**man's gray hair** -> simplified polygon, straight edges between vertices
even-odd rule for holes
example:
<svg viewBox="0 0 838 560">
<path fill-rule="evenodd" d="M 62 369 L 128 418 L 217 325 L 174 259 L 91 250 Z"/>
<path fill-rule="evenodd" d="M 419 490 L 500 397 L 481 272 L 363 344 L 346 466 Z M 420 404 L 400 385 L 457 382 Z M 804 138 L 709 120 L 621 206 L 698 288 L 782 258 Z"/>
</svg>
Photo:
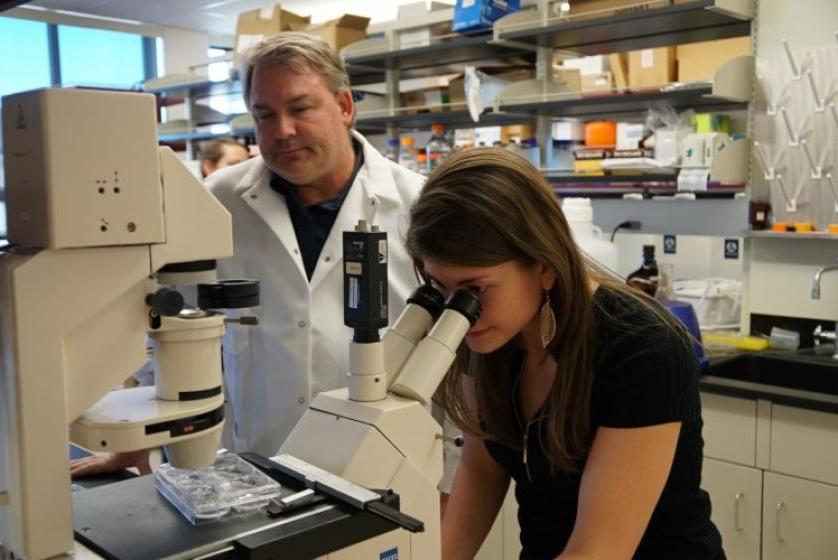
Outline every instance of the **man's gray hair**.
<svg viewBox="0 0 838 560">
<path fill-rule="evenodd" d="M 240 69 L 245 104 L 249 110 L 253 72 L 256 65 L 279 64 L 288 66 L 292 71 L 300 73 L 314 72 L 321 76 L 329 89 L 335 93 L 350 88 L 348 75 L 341 59 L 326 42 L 305 33 L 287 31 L 266 38 L 246 51 L 241 58 Z"/>
</svg>

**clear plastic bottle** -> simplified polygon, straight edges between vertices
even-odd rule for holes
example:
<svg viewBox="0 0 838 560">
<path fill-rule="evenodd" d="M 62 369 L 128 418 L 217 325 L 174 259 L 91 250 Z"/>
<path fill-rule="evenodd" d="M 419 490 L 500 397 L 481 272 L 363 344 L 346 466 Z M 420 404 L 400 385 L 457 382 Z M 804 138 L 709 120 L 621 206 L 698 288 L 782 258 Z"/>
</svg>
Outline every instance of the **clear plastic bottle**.
<svg viewBox="0 0 838 560">
<path fill-rule="evenodd" d="M 445 138 L 445 128 L 443 124 L 436 123 L 431 126 L 432 136 L 425 149 L 427 157 L 427 169 L 428 173 L 432 172 L 435 168 L 439 166 L 444 159 L 452 150 L 452 148 Z"/>
<path fill-rule="evenodd" d="M 399 140 L 394 138 L 388 138 L 386 146 L 385 157 L 390 160 L 397 163 L 399 162 Z"/>
<path fill-rule="evenodd" d="M 401 147 L 398 156 L 398 163 L 404 167 L 413 171 L 419 171 L 417 159 L 414 150 L 414 140 L 412 136 L 406 135 L 401 136 Z"/>
<path fill-rule="evenodd" d="M 628 275 L 627 279 L 627 283 L 643 291 L 652 297 L 655 297 L 660 283 L 660 275 L 658 265 L 655 256 L 655 245 L 643 245 L 643 263 L 640 268 Z"/>
<path fill-rule="evenodd" d="M 419 148 L 416 155 L 418 167 L 420 173 L 427 176 L 429 174 L 428 165 L 428 159 L 426 154 L 423 149 Z"/>
</svg>

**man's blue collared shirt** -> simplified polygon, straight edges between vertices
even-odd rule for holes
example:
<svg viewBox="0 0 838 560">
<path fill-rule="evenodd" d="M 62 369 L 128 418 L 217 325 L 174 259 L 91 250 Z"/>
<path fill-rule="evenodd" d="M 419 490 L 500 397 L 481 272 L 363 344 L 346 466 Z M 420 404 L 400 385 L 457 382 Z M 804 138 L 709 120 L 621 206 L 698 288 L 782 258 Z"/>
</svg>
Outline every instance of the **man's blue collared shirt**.
<svg viewBox="0 0 838 560">
<path fill-rule="evenodd" d="M 285 180 L 275 173 L 271 171 L 270 185 L 273 190 L 285 198 L 288 209 L 299 247 L 302 256 L 307 278 L 311 280 L 316 264 L 329 233 L 336 219 L 341 206 L 358 173 L 364 162 L 363 148 L 359 142 L 353 139 L 353 147 L 355 154 L 355 165 L 351 177 L 337 197 L 307 206 L 302 203 L 297 194 L 295 185 Z"/>
</svg>

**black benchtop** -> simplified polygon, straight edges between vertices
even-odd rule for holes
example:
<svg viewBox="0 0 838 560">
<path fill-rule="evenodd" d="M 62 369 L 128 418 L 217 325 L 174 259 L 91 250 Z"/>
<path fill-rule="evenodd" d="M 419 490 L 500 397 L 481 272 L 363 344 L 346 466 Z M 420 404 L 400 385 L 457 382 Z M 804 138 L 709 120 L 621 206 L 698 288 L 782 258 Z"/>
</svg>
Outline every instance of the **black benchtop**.
<svg viewBox="0 0 838 560">
<path fill-rule="evenodd" d="M 743 398 L 769 400 L 773 403 L 813 410 L 838 414 L 838 360 L 833 360 L 831 355 L 818 355 L 811 349 L 794 352 L 766 351 L 762 352 L 742 352 L 730 356 L 711 358 L 707 373 L 699 378 L 700 391 Z"/>
</svg>

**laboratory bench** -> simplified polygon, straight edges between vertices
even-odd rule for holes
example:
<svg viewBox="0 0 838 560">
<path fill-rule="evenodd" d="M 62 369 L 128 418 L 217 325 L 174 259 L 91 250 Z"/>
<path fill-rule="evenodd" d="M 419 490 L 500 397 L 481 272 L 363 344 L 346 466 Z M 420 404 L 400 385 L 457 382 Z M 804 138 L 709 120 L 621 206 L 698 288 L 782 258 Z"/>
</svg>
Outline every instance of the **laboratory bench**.
<svg viewBox="0 0 838 560">
<path fill-rule="evenodd" d="M 724 356 L 710 357 L 710 364 L 706 373 L 698 379 L 701 392 L 751 399 L 763 399 L 775 403 L 805 409 L 838 414 L 838 360 L 833 359 L 831 347 L 820 347 L 829 351 L 827 355 L 812 348 L 793 351 L 740 352 Z"/>
<path fill-rule="evenodd" d="M 724 548 L 729 558 L 752 560 L 786 559 L 833 560 L 838 546 L 838 535 L 833 526 L 838 513 L 838 360 L 810 349 L 793 352 L 765 351 L 711 358 L 708 370 L 699 380 L 702 404 L 704 451 L 702 486 L 712 497 L 712 518 L 722 535 Z"/>
</svg>

